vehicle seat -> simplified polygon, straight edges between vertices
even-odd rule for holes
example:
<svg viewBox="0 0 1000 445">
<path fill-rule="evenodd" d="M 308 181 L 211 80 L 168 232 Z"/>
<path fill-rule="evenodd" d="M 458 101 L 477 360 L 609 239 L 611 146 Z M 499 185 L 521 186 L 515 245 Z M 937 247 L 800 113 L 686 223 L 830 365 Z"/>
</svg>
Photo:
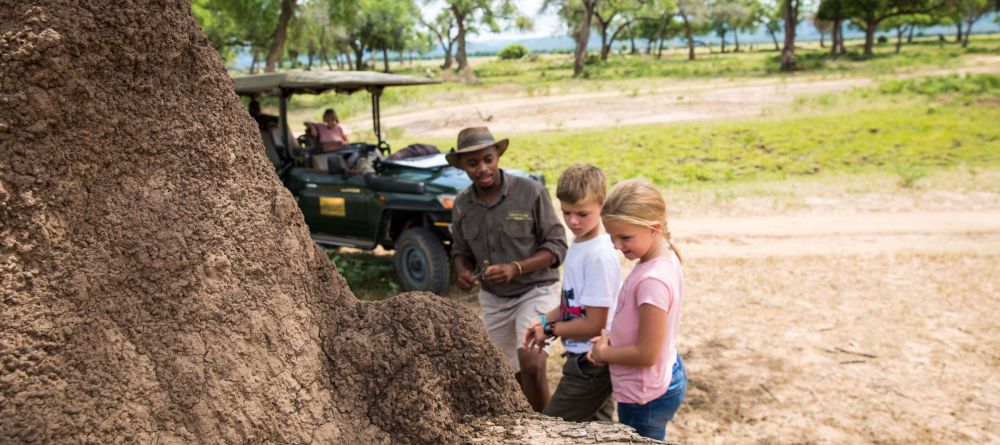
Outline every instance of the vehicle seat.
<svg viewBox="0 0 1000 445">
<path fill-rule="evenodd" d="M 414 157 L 424 156 L 441 153 L 440 151 L 436 146 L 427 144 L 412 144 L 390 155 L 387 159 L 391 161 L 401 160 Z"/>
<path fill-rule="evenodd" d="M 353 171 L 361 156 L 359 147 L 346 146 L 342 149 L 331 152 L 318 153 L 311 156 L 312 166 L 315 169 L 326 172 L 340 174 Z M 339 157 L 340 161 L 334 161 L 334 165 L 341 168 L 330 169 L 331 160 Z"/>
<path fill-rule="evenodd" d="M 261 137 L 264 145 L 266 158 L 267 157 L 277 169 L 282 165 L 282 159 L 280 155 L 280 149 L 275 144 L 275 140 L 271 131 L 261 131 Z"/>
</svg>

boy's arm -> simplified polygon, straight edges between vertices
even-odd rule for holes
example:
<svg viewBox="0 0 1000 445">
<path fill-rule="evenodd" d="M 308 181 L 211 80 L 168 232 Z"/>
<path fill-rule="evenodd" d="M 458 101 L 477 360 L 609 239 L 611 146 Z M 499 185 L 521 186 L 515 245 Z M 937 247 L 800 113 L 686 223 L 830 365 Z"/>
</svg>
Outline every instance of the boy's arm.
<svg viewBox="0 0 1000 445">
<path fill-rule="evenodd" d="M 567 321 L 558 321 L 553 327 L 553 333 L 558 336 L 573 339 L 587 340 L 600 335 L 601 330 L 606 326 L 607 317 L 609 312 L 609 308 L 603 307 L 584 306 L 586 313 L 586 317 L 582 317 Z"/>
</svg>

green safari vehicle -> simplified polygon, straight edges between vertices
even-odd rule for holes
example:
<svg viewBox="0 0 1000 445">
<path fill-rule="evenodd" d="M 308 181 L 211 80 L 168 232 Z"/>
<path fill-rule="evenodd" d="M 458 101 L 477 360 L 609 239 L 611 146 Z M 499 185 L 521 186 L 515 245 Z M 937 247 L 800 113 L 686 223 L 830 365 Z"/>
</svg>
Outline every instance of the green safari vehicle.
<svg viewBox="0 0 1000 445">
<path fill-rule="evenodd" d="M 278 99 L 279 113 L 268 125 L 260 124 L 266 153 L 283 183 L 296 199 L 315 242 L 323 245 L 371 250 L 379 246 L 394 251 L 394 264 L 402 289 L 442 293 L 450 280 L 451 210 L 457 193 L 472 184 L 464 171 L 448 165 L 444 154 L 432 146 L 422 145 L 410 146 L 394 154 L 383 136 L 380 119 L 380 97 L 385 87 L 439 83 L 431 79 L 371 72 L 345 72 L 329 71 L 258 74 L 234 78 L 236 92 L 242 96 L 255 98 L 261 95 L 273 95 Z M 287 120 L 287 103 L 294 94 L 319 94 L 332 91 L 350 94 L 360 90 L 368 91 L 371 95 L 373 127 L 376 140 L 370 143 L 352 143 L 332 152 L 321 152 L 316 141 L 307 135 L 292 139 Z M 514 170 L 508 172 L 544 183 L 543 175 Z"/>
</svg>

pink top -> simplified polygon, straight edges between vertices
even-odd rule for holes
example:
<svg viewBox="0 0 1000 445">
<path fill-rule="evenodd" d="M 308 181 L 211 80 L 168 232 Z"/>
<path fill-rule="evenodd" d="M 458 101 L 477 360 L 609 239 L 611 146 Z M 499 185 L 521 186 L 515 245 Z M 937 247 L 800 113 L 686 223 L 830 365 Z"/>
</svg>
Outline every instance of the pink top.
<svg viewBox="0 0 1000 445">
<path fill-rule="evenodd" d="M 343 126 L 339 124 L 335 124 L 333 128 L 329 128 L 325 123 L 320 123 L 315 126 L 317 130 L 320 143 L 330 143 L 334 142 L 345 143 L 347 140 L 346 132 Z"/>
<path fill-rule="evenodd" d="M 645 404 L 663 395 L 669 387 L 673 366 L 676 360 L 676 343 L 679 335 L 680 307 L 683 296 L 683 275 L 678 258 L 670 249 L 667 254 L 636 265 L 625 281 L 620 291 L 609 337 L 610 345 L 619 346 L 638 343 L 639 323 L 639 307 L 643 304 L 651 304 L 667 312 L 667 337 L 656 363 L 650 367 L 635 367 L 613 364 L 609 365 L 614 397 L 619 402 L 634 404 Z"/>
</svg>

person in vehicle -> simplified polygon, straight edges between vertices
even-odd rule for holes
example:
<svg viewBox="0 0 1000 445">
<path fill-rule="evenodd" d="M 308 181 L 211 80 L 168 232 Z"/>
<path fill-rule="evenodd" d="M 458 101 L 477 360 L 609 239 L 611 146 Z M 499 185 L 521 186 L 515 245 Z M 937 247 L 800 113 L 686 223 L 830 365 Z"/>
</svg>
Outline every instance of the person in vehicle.
<svg viewBox="0 0 1000 445">
<path fill-rule="evenodd" d="M 317 140 L 322 151 L 327 152 L 339 150 L 350 142 L 347 130 L 340 122 L 335 110 L 331 108 L 325 110 L 323 116 L 323 123 L 317 124 L 307 124 L 309 134 Z"/>
<path fill-rule="evenodd" d="M 264 132 L 269 131 L 273 128 L 278 126 L 278 118 L 272 115 L 263 114 L 260 103 L 255 98 L 250 101 L 248 107 L 248 111 L 251 116 L 257 123 L 260 131 Z"/>
<path fill-rule="evenodd" d="M 449 164 L 465 171 L 473 183 L 456 196 L 453 209 L 453 244 L 451 253 L 457 272 L 458 286 L 465 291 L 480 285 L 478 296 L 486 329 L 491 341 L 504 355 L 530 404 L 535 411 L 541 412 L 550 399 L 546 374 L 547 348 L 522 348 L 521 340 L 531 325 L 543 315 L 559 305 L 561 289 L 558 268 L 566 254 L 567 244 L 565 231 L 557 216 L 548 193 L 542 184 L 512 175 L 499 168 L 499 161 L 509 143 L 508 139 L 496 141 L 485 126 L 462 129 L 458 136 L 457 149 L 445 155 Z"/>
</svg>

